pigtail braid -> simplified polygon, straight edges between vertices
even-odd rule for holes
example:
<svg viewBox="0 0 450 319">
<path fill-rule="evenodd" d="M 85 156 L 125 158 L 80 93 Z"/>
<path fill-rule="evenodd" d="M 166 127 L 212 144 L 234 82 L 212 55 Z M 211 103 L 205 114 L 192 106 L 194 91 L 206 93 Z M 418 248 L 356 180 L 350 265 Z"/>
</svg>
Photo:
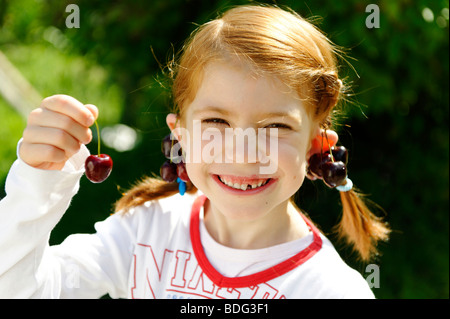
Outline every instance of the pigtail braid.
<svg viewBox="0 0 450 319">
<path fill-rule="evenodd" d="M 379 206 L 365 198 L 363 194 L 353 188 L 349 190 L 340 191 L 341 200 L 343 211 L 341 220 L 335 229 L 339 239 L 344 240 L 347 244 L 351 245 L 358 254 L 361 260 L 367 262 L 373 257 L 377 255 L 377 243 L 380 241 L 386 241 L 390 232 L 389 227 L 367 207 L 369 204 L 375 208 L 382 210 Z M 342 82 L 338 77 L 336 72 L 332 70 L 319 72 L 313 77 L 314 89 L 316 97 L 316 103 L 315 116 L 325 131 L 332 125 L 330 114 L 342 94 L 346 89 Z"/>
<path fill-rule="evenodd" d="M 352 245 L 354 250 L 358 252 L 361 260 L 368 261 L 373 257 L 377 255 L 377 250 L 376 246 L 379 241 L 386 241 L 390 232 L 388 225 L 379 217 L 374 214 L 367 206 L 368 203 L 379 208 L 379 206 L 363 197 L 363 195 L 353 188 L 352 190 L 340 193 L 343 210 L 341 221 L 335 228 L 339 238 L 345 240 L 348 244 Z"/>
</svg>

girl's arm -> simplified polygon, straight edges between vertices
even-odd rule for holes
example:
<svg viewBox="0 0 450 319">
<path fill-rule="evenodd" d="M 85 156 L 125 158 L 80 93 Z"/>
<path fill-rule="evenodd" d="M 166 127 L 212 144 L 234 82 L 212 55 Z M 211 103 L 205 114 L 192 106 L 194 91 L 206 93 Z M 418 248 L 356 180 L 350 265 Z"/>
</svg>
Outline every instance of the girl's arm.
<svg viewBox="0 0 450 319">
<path fill-rule="evenodd" d="M 84 172 L 84 162 L 89 153 L 79 139 L 89 140 L 88 128 L 78 125 L 74 119 L 77 116 L 71 108 L 72 116 L 67 115 L 69 109 L 74 106 L 80 108 L 71 97 L 60 97 L 46 99 L 40 109 L 30 116 L 26 132 L 18 147 L 18 159 L 11 168 L 6 181 L 6 197 L 0 201 L 0 298 L 26 298 L 99 297 L 108 292 L 114 296 L 122 296 L 123 273 L 120 255 L 128 249 L 126 238 L 118 238 L 112 235 L 114 228 L 122 227 L 116 217 L 104 222 L 100 232 L 94 235 L 72 235 L 60 246 L 48 247 L 49 234 L 67 209 L 73 196 L 78 192 L 80 179 Z M 55 103 L 49 107 L 48 102 Z"/>
<path fill-rule="evenodd" d="M 79 190 L 79 181 L 84 172 L 84 160 L 90 154 L 86 148 L 82 149 L 70 159 L 62 170 L 42 170 L 31 167 L 20 158 L 13 164 L 6 181 L 6 197 L 0 201 L 0 298 L 97 298 L 107 293 L 114 297 L 126 297 L 127 277 L 132 255 L 130 241 L 133 233 L 128 219 L 113 215 L 105 221 L 96 224 L 97 234 L 77 234 L 69 236 L 61 245 L 49 247 L 48 242 L 50 233 L 69 206 L 72 198 Z"/>
<path fill-rule="evenodd" d="M 0 298 L 28 298 L 36 294 L 40 286 L 36 276 L 45 250 L 47 246 L 50 232 L 60 219 L 68 207 L 72 198 L 78 190 L 79 186 L 78 182 L 83 172 L 80 167 L 73 167 L 73 172 L 67 172 L 55 170 L 44 170 L 33 168 L 19 158 L 12 166 L 6 181 L 5 190 L 7 195 L 0 202 Z M 78 157 L 83 157 L 85 152 L 79 152 Z M 68 166 L 74 164 L 68 162 Z"/>
</svg>

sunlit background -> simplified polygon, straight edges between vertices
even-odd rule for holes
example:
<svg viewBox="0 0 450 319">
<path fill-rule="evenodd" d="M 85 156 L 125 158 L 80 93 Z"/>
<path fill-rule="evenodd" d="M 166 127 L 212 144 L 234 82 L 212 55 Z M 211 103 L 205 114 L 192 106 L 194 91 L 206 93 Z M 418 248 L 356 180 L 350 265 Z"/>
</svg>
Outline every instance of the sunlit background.
<svg viewBox="0 0 450 319">
<path fill-rule="evenodd" d="M 329 1 L 260 1 L 290 7 L 306 17 L 314 17 L 317 24 L 335 43 L 348 49 L 349 58 L 342 64 L 340 75 L 353 85 L 353 91 L 344 107 L 347 114 L 338 130 L 341 143 L 350 149 L 349 173 L 355 184 L 386 210 L 388 220 L 394 230 L 390 241 L 380 247 L 381 255 L 376 261 L 380 270 L 380 287 L 373 290 L 378 298 L 449 298 L 449 248 L 448 197 L 449 141 L 448 137 L 449 77 L 449 1 L 406 0 L 396 1 Z M 9 168 L 16 158 L 16 146 L 26 125 L 26 117 L 31 109 L 38 106 L 41 98 L 58 93 L 70 95 L 85 103 L 95 104 L 100 109 L 99 123 L 101 131 L 102 151 L 111 155 L 114 160 L 112 176 L 104 183 L 94 185 L 82 177 L 80 190 L 68 211 L 51 235 L 51 244 L 57 244 L 73 232 L 92 232 L 94 223 L 109 216 L 114 202 L 123 192 L 144 175 L 158 174 L 164 158 L 160 150 L 160 141 L 169 132 L 165 125 L 165 117 L 171 104 L 170 82 L 164 72 L 164 65 L 181 46 L 183 41 L 197 25 L 212 19 L 225 8 L 250 1 L 201 0 L 91 1 L 0 0 L 0 198 L 5 196 L 4 185 Z M 307 180 L 299 193 L 299 205 L 335 241 L 330 229 L 339 219 L 340 207 L 337 192 Z M 366 6 L 373 2 L 380 8 L 380 27 L 369 29 L 366 25 Z M 76 3 L 80 9 L 80 28 L 66 28 L 66 6 Z M 351 252 L 335 242 L 343 258 L 367 277 L 365 265 L 357 262 Z M 94 130 L 95 140 L 88 146 L 93 153 L 97 148 L 97 137 Z"/>
</svg>

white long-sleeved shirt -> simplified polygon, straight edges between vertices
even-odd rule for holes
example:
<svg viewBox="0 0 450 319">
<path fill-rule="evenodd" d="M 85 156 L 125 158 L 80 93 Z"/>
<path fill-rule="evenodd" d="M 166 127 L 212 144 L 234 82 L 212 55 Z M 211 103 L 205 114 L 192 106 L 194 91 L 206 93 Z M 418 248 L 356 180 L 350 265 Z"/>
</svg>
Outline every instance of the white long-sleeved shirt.
<svg viewBox="0 0 450 319">
<path fill-rule="evenodd" d="M 114 298 L 269 298 L 375 298 L 363 276 L 343 262 L 328 239 L 322 234 L 305 218 L 311 232 L 301 239 L 267 248 L 254 250 L 242 250 L 226 247 L 215 241 L 208 233 L 203 223 L 203 204 L 207 199 L 202 193 L 180 196 L 179 194 L 156 201 L 151 201 L 124 214 L 115 214 L 95 224 L 95 234 L 75 234 L 68 237 L 61 245 L 48 246 L 49 234 L 67 209 L 73 196 L 78 192 L 80 179 L 84 172 L 84 160 L 89 154 L 85 147 L 70 159 L 62 171 L 48 171 L 30 167 L 19 158 L 13 165 L 7 177 L 6 186 L 7 196 L 0 201 L 0 298 L 97 298 L 107 293 Z"/>
</svg>

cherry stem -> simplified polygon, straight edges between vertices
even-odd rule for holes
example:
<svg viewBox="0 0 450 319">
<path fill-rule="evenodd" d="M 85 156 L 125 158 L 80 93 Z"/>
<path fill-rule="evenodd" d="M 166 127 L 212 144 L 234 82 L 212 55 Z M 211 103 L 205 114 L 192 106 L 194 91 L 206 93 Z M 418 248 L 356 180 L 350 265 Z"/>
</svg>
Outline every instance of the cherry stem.
<svg viewBox="0 0 450 319">
<path fill-rule="evenodd" d="M 99 127 L 97 121 L 95 121 L 96 128 L 97 132 L 98 142 L 98 156 L 100 156 L 100 136 Z"/>
<path fill-rule="evenodd" d="M 326 130 L 325 128 L 324 133 L 328 146 L 331 157 L 331 161 L 334 162 L 335 162 L 333 154 L 331 148 L 328 138 L 326 131 Z M 323 136 L 322 138 L 322 144 L 323 142 Z M 323 148 L 323 143 L 322 146 Z"/>
<path fill-rule="evenodd" d="M 325 130 L 325 135 L 327 142 L 329 150 L 331 157 L 332 162 L 334 162 L 334 159 L 331 148 L 328 138 L 326 131 Z"/>
</svg>

